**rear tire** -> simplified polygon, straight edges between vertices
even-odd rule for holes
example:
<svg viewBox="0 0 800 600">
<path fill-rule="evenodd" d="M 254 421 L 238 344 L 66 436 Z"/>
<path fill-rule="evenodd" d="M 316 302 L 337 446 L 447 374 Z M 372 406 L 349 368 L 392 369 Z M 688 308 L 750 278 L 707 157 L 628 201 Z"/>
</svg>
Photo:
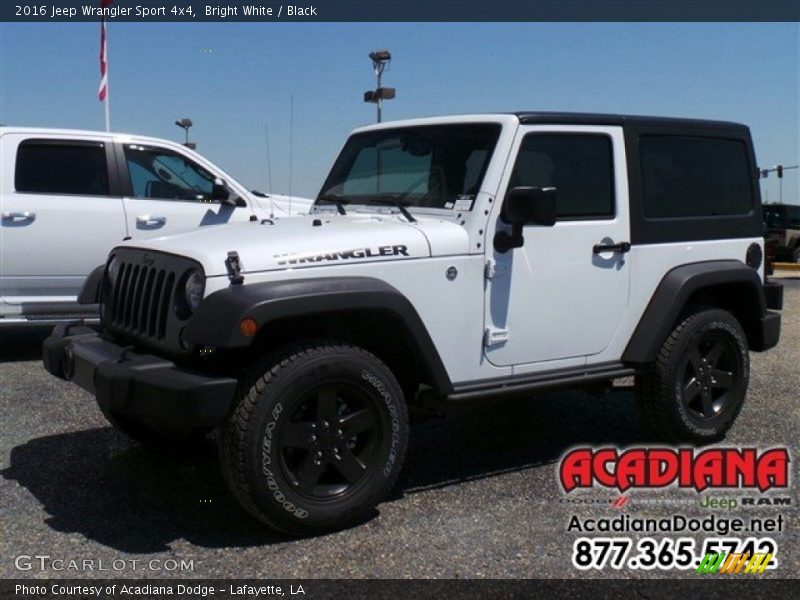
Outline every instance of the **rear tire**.
<svg viewBox="0 0 800 600">
<path fill-rule="evenodd" d="M 636 397 L 637 408 L 647 427 L 660 438 L 670 442 L 686 442 L 701 445 L 722 439 L 733 424 L 743 405 L 749 378 L 749 355 L 745 334 L 740 324 L 731 313 L 716 308 L 697 306 L 687 311 L 664 343 L 655 362 L 645 367 L 637 378 Z"/>
<path fill-rule="evenodd" d="M 297 345 L 254 365 L 240 388 L 237 405 L 219 436 L 220 459 L 225 478 L 233 494 L 250 513 L 270 527 L 293 535 L 314 534 L 343 528 L 363 520 L 391 490 L 401 469 L 408 441 L 408 416 L 402 390 L 392 372 L 377 358 L 363 349 L 335 342 L 308 342 Z"/>
</svg>

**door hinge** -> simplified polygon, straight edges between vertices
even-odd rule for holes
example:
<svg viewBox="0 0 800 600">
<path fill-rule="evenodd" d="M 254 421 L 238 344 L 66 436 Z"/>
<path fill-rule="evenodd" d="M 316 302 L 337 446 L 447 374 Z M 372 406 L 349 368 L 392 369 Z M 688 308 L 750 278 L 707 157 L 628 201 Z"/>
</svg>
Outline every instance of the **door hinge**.
<svg viewBox="0 0 800 600">
<path fill-rule="evenodd" d="M 495 276 L 505 274 L 509 272 L 509 264 L 505 262 L 502 262 L 499 264 L 493 259 L 486 260 L 484 273 L 485 279 L 490 280 L 494 278 Z"/>
<path fill-rule="evenodd" d="M 503 344 L 508 341 L 509 333 L 507 329 L 499 329 L 491 327 L 485 329 L 484 338 L 484 347 L 491 347 Z"/>
<path fill-rule="evenodd" d="M 489 280 L 493 279 L 496 272 L 496 263 L 493 259 L 488 259 L 485 264 L 485 269 L 484 273 L 485 279 Z"/>
</svg>

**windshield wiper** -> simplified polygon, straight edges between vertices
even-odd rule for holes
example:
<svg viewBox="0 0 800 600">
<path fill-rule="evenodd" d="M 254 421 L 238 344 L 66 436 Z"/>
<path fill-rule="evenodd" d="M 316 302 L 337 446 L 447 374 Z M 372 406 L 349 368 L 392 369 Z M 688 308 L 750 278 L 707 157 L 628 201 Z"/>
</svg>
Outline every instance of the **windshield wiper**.
<svg viewBox="0 0 800 600">
<path fill-rule="evenodd" d="M 345 205 L 351 202 L 347 199 L 335 194 L 326 194 L 319 197 L 318 200 L 331 203 L 335 205 L 339 214 L 342 215 L 348 214 L 344 207 Z"/>
<path fill-rule="evenodd" d="M 402 203 L 400 199 L 384 198 L 370 198 L 365 200 L 365 203 L 370 204 L 375 204 L 396 207 L 404 217 L 410 222 L 417 222 L 417 220 L 408 209 L 406 205 Z"/>
</svg>

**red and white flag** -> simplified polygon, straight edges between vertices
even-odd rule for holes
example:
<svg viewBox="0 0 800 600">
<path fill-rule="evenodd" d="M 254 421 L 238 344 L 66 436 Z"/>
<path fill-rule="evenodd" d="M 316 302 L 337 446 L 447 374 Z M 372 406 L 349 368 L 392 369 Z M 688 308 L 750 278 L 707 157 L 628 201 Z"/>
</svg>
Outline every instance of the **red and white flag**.
<svg viewBox="0 0 800 600">
<path fill-rule="evenodd" d="M 108 88 L 108 76 L 106 26 L 106 20 L 104 16 L 101 19 L 100 52 L 99 58 L 100 64 L 100 71 L 101 77 L 100 86 L 98 90 L 98 97 L 101 102 L 106 100 Z M 114 0 L 100 0 L 101 8 L 108 7 Z"/>
</svg>

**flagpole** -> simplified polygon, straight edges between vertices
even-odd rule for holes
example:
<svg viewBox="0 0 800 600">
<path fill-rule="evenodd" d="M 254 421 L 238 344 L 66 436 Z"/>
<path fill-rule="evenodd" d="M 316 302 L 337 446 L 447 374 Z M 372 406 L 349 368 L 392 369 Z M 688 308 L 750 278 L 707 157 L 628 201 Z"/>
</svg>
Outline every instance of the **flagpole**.
<svg viewBox="0 0 800 600">
<path fill-rule="evenodd" d="M 104 49 L 106 69 L 105 76 L 105 88 L 106 90 L 104 102 L 105 120 L 105 131 L 110 133 L 110 97 L 108 79 L 108 37 L 107 24 L 104 19 L 104 24 L 103 24 L 105 32 Z"/>
</svg>

